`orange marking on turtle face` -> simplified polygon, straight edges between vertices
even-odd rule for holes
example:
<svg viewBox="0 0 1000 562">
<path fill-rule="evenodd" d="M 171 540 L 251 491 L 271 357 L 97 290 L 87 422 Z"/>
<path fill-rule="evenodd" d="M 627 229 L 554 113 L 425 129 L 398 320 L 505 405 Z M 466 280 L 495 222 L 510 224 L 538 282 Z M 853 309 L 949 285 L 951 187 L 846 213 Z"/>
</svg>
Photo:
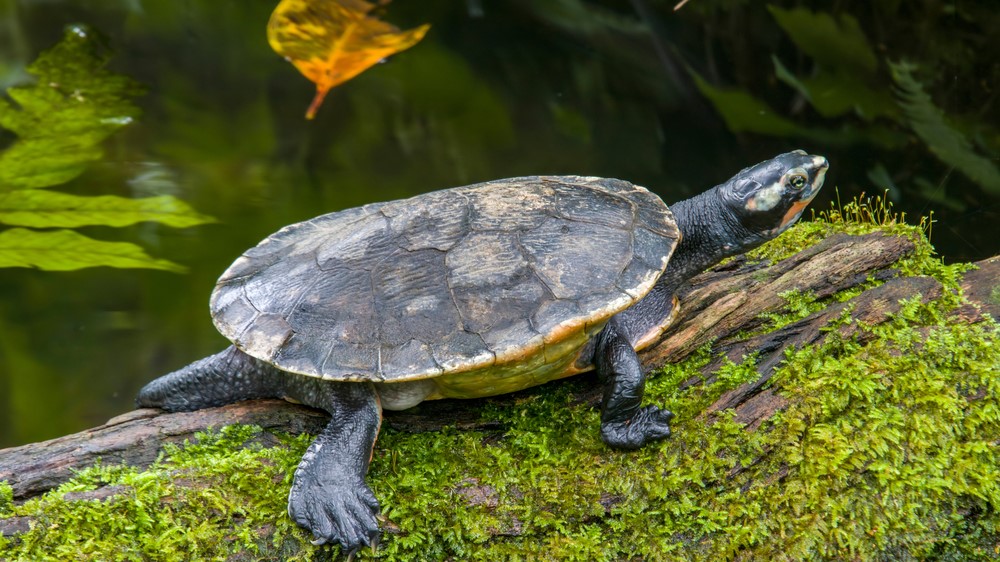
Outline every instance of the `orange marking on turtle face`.
<svg viewBox="0 0 1000 562">
<path fill-rule="evenodd" d="M 807 200 L 801 200 L 791 205 L 791 206 L 784 216 L 782 220 L 780 228 L 783 228 L 796 218 L 811 201 L 811 198 Z"/>
</svg>

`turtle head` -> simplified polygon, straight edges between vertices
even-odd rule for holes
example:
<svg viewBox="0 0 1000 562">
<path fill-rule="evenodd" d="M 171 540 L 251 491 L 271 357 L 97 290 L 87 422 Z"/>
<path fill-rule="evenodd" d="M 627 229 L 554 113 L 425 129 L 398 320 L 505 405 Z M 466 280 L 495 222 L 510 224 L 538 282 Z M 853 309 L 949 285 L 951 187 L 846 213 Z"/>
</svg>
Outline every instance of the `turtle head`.
<svg viewBox="0 0 1000 562">
<path fill-rule="evenodd" d="M 822 156 L 810 155 L 801 149 L 778 156 L 743 170 L 719 187 L 719 193 L 724 203 L 740 225 L 753 236 L 767 240 L 775 237 L 795 223 L 807 206 L 822 187 L 828 166 L 826 158 Z"/>
<path fill-rule="evenodd" d="M 683 236 L 658 283 L 660 294 L 673 294 L 682 283 L 726 257 L 748 251 L 777 236 L 793 224 L 822 187 L 828 166 L 827 158 L 808 154 L 801 150 L 796 150 L 744 169 L 726 182 L 696 196 L 670 206 Z"/>
</svg>

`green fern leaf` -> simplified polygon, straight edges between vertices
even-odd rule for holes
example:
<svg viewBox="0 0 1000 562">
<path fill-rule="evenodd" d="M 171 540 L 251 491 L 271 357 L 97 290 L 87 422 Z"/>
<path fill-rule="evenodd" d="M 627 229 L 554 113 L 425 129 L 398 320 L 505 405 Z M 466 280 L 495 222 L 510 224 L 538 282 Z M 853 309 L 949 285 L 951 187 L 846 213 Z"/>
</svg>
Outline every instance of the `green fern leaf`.
<svg viewBox="0 0 1000 562">
<path fill-rule="evenodd" d="M 144 221 L 154 221 L 174 227 L 187 227 L 213 221 L 174 197 L 162 196 L 135 200 L 112 196 L 85 197 L 36 189 L 54 186 L 75 178 L 89 165 L 103 157 L 102 143 L 110 134 L 129 123 L 139 114 L 131 99 L 140 91 L 132 79 L 106 71 L 107 55 L 86 29 L 75 27 L 68 30 L 61 42 L 42 54 L 27 69 L 36 79 L 36 84 L 7 89 L 10 102 L 0 98 L 0 126 L 14 133 L 18 139 L 0 154 L 0 223 L 22 227 L 51 228 L 70 228 L 89 225 L 125 226 Z M 138 246 L 130 243 L 97 241 L 70 230 L 41 231 L 14 228 L 0 232 L 0 267 L 26 267 L 62 271 L 98 266 L 126 268 L 150 268 L 180 272 L 185 268 L 169 261 L 150 257 Z"/>
<path fill-rule="evenodd" d="M 828 68 L 850 70 L 868 77 L 876 72 L 878 65 L 878 60 L 857 20 L 849 14 L 842 14 L 835 18 L 829 14 L 822 12 L 813 12 L 807 8 L 796 8 L 785 10 L 775 6 L 767 6 L 780 27 L 785 31 L 800 50 L 822 65 Z"/>
<path fill-rule="evenodd" d="M 125 242 L 112 242 L 95 240 L 71 230 L 37 231 L 20 228 L 14 228 L 0 232 L 0 267 L 27 267 L 55 271 L 65 271 L 98 266 L 106 266 L 120 268 L 148 268 L 182 273 L 186 268 L 167 260 L 151 258 L 140 246 Z"/>
<path fill-rule="evenodd" d="M 896 94 L 899 104 L 910 127 L 939 160 L 959 171 L 986 191 L 996 195 L 1000 193 L 1000 170 L 988 159 L 974 152 L 972 145 L 962 133 L 949 125 L 942 110 L 935 106 L 931 98 L 924 90 L 922 85 L 913 75 L 914 66 L 905 62 L 888 64 L 897 88 Z"/>
<path fill-rule="evenodd" d="M 112 73 L 104 68 L 109 58 L 84 28 L 75 27 L 68 30 L 61 42 L 41 54 L 26 70 L 37 79 L 35 84 L 9 88 L 6 93 L 14 103 L 0 99 L 0 126 L 16 134 L 19 139 L 0 155 L 0 192 L 18 189 L 47 187 L 66 182 L 80 174 L 88 164 L 102 158 L 103 152 L 100 143 L 115 131 L 134 120 L 140 112 L 132 100 L 142 89 L 129 78 Z"/>
<path fill-rule="evenodd" d="M 58 227 L 69 228 L 91 225 L 121 227 L 145 221 L 152 221 L 178 228 L 189 227 L 215 221 L 210 217 L 196 212 L 186 203 L 172 196 L 161 196 L 138 199 L 131 199 L 114 196 L 80 196 L 44 190 L 20 190 L 0 194 L 0 222 L 11 225 L 34 227 Z"/>
<path fill-rule="evenodd" d="M 688 69 L 698 89 L 714 106 L 726 123 L 729 130 L 735 133 L 744 132 L 749 132 L 779 136 L 788 136 L 801 133 L 800 129 L 794 122 L 783 117 L 761 101 L 742 90 L 721 88 L 713 86 L 692 70 Z"/>
</svg>

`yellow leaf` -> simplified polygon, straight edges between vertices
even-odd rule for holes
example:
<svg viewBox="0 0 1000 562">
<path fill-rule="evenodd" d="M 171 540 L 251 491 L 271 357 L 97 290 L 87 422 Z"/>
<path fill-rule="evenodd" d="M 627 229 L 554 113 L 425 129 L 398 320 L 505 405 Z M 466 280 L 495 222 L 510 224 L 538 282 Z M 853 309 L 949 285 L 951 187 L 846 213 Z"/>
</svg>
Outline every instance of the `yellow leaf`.
<svg viewBox="0 0 1000 562">
<path fill-rule="evenodd" d="M 377 5 L 361 0 L 282 0 L 271 15 L 267 28 L 268 40 L 273 50 L 287 59 L 304 75 L 316 84 L 317 92 L 306 114 L 306 118 L 312 119 L 327 93 L 331 88 L 352 78 L 387 57 L 411 47 L 422 39 L 430 26 L 426 24 L 410 30 L 404 31 L 369 14 Z"/>
</svg>

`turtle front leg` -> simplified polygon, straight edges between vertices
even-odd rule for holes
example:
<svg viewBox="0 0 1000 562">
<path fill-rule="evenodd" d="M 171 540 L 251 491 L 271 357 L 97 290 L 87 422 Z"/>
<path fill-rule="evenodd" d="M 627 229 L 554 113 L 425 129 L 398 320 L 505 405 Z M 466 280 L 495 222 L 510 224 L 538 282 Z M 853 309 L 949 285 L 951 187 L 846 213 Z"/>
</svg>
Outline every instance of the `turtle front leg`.
<svg viewBox="0 0 1000 562">
<path fill-rule="evenodd" d="M 296 377 L 288 390 L 289 396 L 311 406 L 329 411 L 333 419 L 308 448 L 296 470 L 288 500 L 288 514 L 297 524 L 312 531 L 315 537 L 314 544 L 339 543 L 344 553 L 351 554 L 364 546 L 375 545 L 379 536 L 378 515 L 380 506 L 365 479 L 381 420 L 381 407 L 374 387 L 368 383 L 346 383 Z"/>
<path fill-rule="evenodd" d="M 641 406 L 644 391 L 645 379 L 637 354 L 617 322 L 612 319 L 597 337 L 594 361 L 599 378 L 604 386 L 601 420 L 601 435 L 604 442 L 613 447 L 624 449 L 636 449 L 649 442 L 665 438 L 670 435 L 669 421 L 674 415 L 670 412 L 651 405 Z"/>
</svg>

